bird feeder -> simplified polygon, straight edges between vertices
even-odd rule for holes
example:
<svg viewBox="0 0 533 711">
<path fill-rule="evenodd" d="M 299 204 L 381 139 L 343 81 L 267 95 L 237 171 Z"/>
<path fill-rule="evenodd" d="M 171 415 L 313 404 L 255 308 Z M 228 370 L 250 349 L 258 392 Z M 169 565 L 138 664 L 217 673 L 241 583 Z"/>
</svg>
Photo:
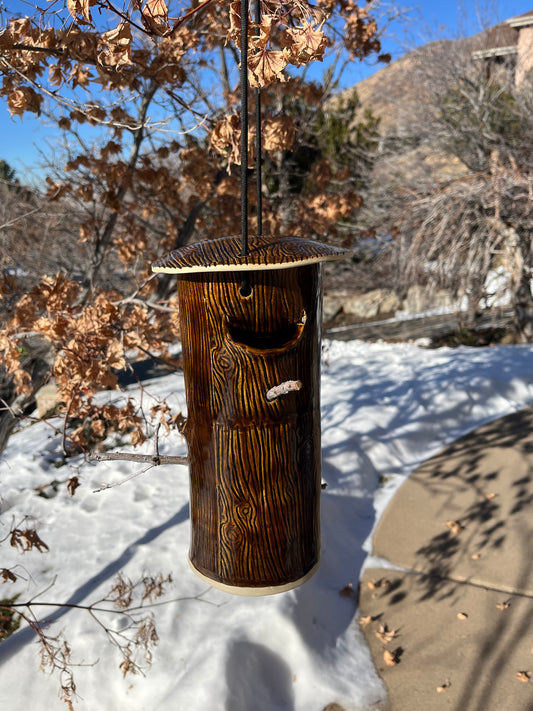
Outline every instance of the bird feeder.
<svg viewBox="0 0 533 711">
<path fill-rule="evenodd" d="M 260 595 L 286 591 L 303 583 L 317 570 L 320 554 L 319 503 L 321 488 L 320 414 L 319 385 L 321 313 L 321 262 L 342 257 L 345 251 L 300 238 L 255 236 L 250 239 L 247 257 L 240 256 L 240 237 L 230 237 L 197 243 L 176 251 L 153 264 L 153 271 L 177 274 L 186 397 L 188 414 L 184 432 L 188 447 L 192 533 L 189 560 L 195 572 L 211 584 L 237 594 Z"/>
<path fill-rule="evenodd" d="M 188 447 L 192 531 L 189 560 L 194 571 L 209 584 L 237 594 L 262 595 L 291 590 L 306 581 L 317 569 L 320 556 L 320 520 L 321 465 L 319 379 L 321 315 L 321 263 L 344 256 L 346 251 L 301 238 L 263 236 L 261 226 L 261 149 L 260 94 L 256 92 L 256 121 L 257 235 L 248 236 L 248 85 L 247 74 L 248 0 L 241 0 L 241 235 L 210 240 L 186 246 L 153 263 L 153 271 L 177 274 L 185 383 L 188 414 L 184 432 Z M 259 5 L 256 1 L 256 21 L 259 25 Z"/>
</svg>

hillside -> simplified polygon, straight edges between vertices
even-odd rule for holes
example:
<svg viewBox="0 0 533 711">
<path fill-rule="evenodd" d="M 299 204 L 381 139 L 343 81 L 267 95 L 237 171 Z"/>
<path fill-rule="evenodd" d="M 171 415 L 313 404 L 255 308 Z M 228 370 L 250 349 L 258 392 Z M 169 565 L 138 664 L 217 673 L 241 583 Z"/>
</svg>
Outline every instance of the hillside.
<svg viewBox="0 0 533 711">
<path fill-rule="evenodd" d="M 463 63 L 468 63 L 472 56 L 476 57 L 475 70 L 484 66 L 488 69 L 488 58 L 492 62 L 490 71 L 506 71 L 509 66 L 514 67 L 515 56 L 509 53 L 509 48 L 518 45 L 518 30 L 504 22 L 471 37 L 433 41 L 409 52 L 355 85 L 363 109 L 370 109 L 374 115 L 380 118 L 381 147 L 382 155 L 377 165 L 375 179 L 380 180 L 385 172 L 390 177 L 392 171 L 399 176 L 406 175 L 411 179 L 422 173 L 427 177 L 428 173 L 437 181 L 453 179 L 465 173 L 465 169 L 455 157 L 437 150 L 430 140 L 421 140 L 421 135 L 431 118 L 430 113 L 435 104 L 434 66 L 442 67 L 443 81 L 447 72 Z M 388 160 L 392 146 L 394 153 L 394 166 Z"/>
</svg>

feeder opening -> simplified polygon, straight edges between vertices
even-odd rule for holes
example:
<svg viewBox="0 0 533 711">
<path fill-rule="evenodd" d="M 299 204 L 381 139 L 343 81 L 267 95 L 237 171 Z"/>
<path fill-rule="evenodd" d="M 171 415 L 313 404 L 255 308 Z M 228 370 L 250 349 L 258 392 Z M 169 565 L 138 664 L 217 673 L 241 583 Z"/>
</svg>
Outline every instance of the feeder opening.
<svg viewBox="0 0 533 711">
<path fill-rule="evenodd" d="M 230 337 L 233 342 L 242 347 L 256 351 L 272 351 L 285 349 L 295 344 L 301 336 L 306 318 L 305 320 L 305 313 L 298 323 L 288 323 L 272 331 L 256 331 L 249 329 L 228 321 L 228 332 Z"/>
<path fill-rule="evenodd" d="M 244 279 L 241 284 L 240 293 L 241 297 L 246 298 L 250 297 L 252 294 L 253 289 L 252 288 L 248 280 Z"/>
</svg>

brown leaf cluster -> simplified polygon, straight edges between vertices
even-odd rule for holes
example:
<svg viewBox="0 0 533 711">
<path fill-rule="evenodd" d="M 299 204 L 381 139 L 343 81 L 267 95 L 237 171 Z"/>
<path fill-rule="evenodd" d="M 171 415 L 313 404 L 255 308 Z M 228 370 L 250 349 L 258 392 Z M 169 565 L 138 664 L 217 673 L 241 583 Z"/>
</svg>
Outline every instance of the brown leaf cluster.
<svg viewBox="0 0 533 711">
<path fill-rule="evenodd" d="M 210 147 L 217 153 L 225 157 L 228 168 L 233 164 L 241 165 L 241 119 L 239 114 L 232 114 L 217 123 L 210 135 Z M 251 126 L 248 135 L 248 160 L 250 165 L 252 165 L 255 157 L 254 152 L 255 130 Z"/>
<path fill-rule="evenodd" d="M 90 7 L 96 4 L 95 0 L 67 0 L 67 8 L 72 17 L 81 24 L 92 24 L 92 18 L 90 10 Z"/>
<path fill-rule="evenodd" d="M 25 112 L 35 113 L 40 116 L 43 97 L 35 91 L 32 87 L 26 86 L 19 86 L 10 93 L 7 100 L 9 110 L 12 116 L 23 116 Z"/>
<path fill-rule="evenodd" d="M 2 578 L 2 582 L 5 583 L 8 581 L 12 582 L 16 582 L 17 578 L 17 576 L 9 569 L 4 568 L 0 569 L 0 575 Z"/>
<path fill-rule="evenodd" d="M 164 0 L 148 0 L 142 10 L 141 14 L 144 24 L 148 27 L 150 31 L 159 36 L 163 36 L 170 31 L 170 26 L 168 16 L 168 9 Z"/>
<path fill-rule="evenodd" d="M 279 151 L 289 150 L 292 148 L 296 135 L 296 128 L 294 119 L 286 114 L 276 114 L 264 122 L 262 136 L 264 149 L 267 153 L 271 153 Z"/>
<path fill-rule="evenodd" d="M 49 548 L 45 542 L 39 536 L 35 529 L 29 528 L 23 529 L 15 528 L 11 531 L 10 538 L 10 545 L 23 553 L 35 549 L 41 553 L 49 550 Z"/>
<path fill-rule="evenodd" d="M 380 625 L 379 630 L 375 634 L 378 639 L 385 645 L 387 645 L 398 637 L 398 630 L 390 630 L 386 624 L 382 624 L 384 625 Z"/>
<path fill-rule="evenodd" d="M 55 354 L 52 369 L 68 417 L 74 422 L 79 421 L 69 435 L 72 445 L 85 449 L 90 444 L 104 439 L 110 431 L 129 433 L 132 444 L 139 444 L 144 440 L 142 421 L 133 403 L 129 401 L 122 407 L 111 405 L 97 407 L 92 402 L 93 395 L 102 390 L 118 388 L 117 372 L 126 366 L 125 351 L 151 352 L 155 350 L 164 351 L 164 345 L 159 339 L 160 327 L 156 319 L 152 319 L 148 310 L 144 305 L 116 302 L 116 294 L 103 292 L 97 295 L 92 303 L 76 305 L 76 299 L 79 293 L 79 285 L 58 274 L 54 279 L 46 277 L 33 289 L 19 300 L 11 319 L 0 333 L 0 360 L 8 373 L 12 374 L 20 392 L 31 391 L 31 375 L 25 370 L 24 347 L 17 344 L 26 331 L 37 333 L 50 342 Z"/>
<path fill-rule="evenodd" d="M 109 593 L 106 599 L 112 602 L 117 607 L 121 609 L 125 609 L 129 608 L 132 602 L 134 588 L 135 586 L 132 581 L 121 573 L 119 573 L 116 578 L 114 584 Z"/>
<path fill-rule="evenodd" d="M 148 575 L 143 577 L 141 582 L 144 587 L 142 594 L 142 601 L 148 600 L 150 603 L 159 598 L 166 592 L 165 585 L 172 583 L 172 578 L 170 574 L 165 576 L 160 573 L 155 576 Z"/>
<path fill-rule="evenodd" d="M 304 65 L 317 60 L 322 61 L 327 42 L 323 29 L 323 22 L 317 25 L 304 18 L 301 26 L 296 28 L 290 28 L 285 31 L 283 39 L 286 47 L 290 49 L 290 63 L 299 66 Z"/>
<path fill-rule="evenodd" d="M 102 66 L 119 70 L 125 66 L 131 65 L 132 61 L 131 50 L 132 36 L 131 31 L 131 27 L 129 23 L 121 23 L 117 28 L 102 34 L 98 44 L 98 61 Z"/>
</svg>

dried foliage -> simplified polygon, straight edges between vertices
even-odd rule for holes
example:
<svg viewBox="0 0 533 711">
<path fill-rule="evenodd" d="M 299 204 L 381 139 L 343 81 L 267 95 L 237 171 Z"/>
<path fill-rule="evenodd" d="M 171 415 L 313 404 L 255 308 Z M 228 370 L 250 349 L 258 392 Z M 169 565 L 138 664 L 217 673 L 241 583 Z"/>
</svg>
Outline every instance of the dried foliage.
<svg viewBox="0 0 533 711">
<path fill-rule="evenodd" d="M 26 552 L 35 549 L 40 552 L 45 552 L 49 550 L 48 546 L 42 540 L 37 533 L 35 529 L 29 529 L 29 528 L 22 530 L 18 528 L 14 528 L 11 532 L 10 539 L 10 545 L 22 552 Z"/>
<path fill-rule="evenodd" d="M 516 291 L 529 279 L 533 265 L 532 235 L 533 219 L 533 152 L 531 147 L 533 92 L 531 75 L 516 85 L 513 64 L 489 59 L 481 60 L 472 58 L 472 51 L 482 49 L 484 34 L 474 38 L 451 42 L 433 42 L 413 52 L 404 63 L 409 82 L 408 94 L 395 104 L 389 99 L 388 110 L 397 112 L 388 133 L 383 138 L 373 192 L 367 203 L 370 214 L 364 216 L 377 232 L 389 233 L 393 237 L 391 264 L 399 276 L 398 290 L 404 293 L 412 283 L 427 285 L 428 289 L 446 287 L 454 294 L 467 298 L 470 324 L 487 302 L 486 281 L 488 271 L 502 265 L 511 276 L 511 288 Z"/>
<path fill-rule="evenodd" d="M 51 376 L 59 387 L 65 424 L 63 448 L 67 454 L 88 450 L 113 430 L 130 433 L 133 445 L 146 438 L 140 413 L 129 403 L 120 408 L 102 410 L 93 403 L 98 390 L 118 388 L 117 374 L 134 359 L 153 356 L 169 360 L 167 345 L 179 336 L 177 306 L 171 278 L 150 279 L 149 263 L 156 257 L 193 240 L 237 232 L 240 225 L 240 188 L 234 165 L 240 163 L 240 106 L 234 84 L 238 72 L 241 4 L 218 5 L 208 0 L 192 7 L 155 0 L 120 11 L 100 0 L 69 0 L 65 9 L 39 10 L 27 18 L 4 12 L 0 43 L 0 91 L 13 115 L 22 116 L 27 112 L 46 115 L 64 133 L 64 148 L 59 160 L 48 160 L 47 193 L 23 190 L 9 179 L 0 185 L 5 194 L 0 261 L 0 310 L 5 319 L 0 331 L 0 367 L 6 381 L 4 418 L 8 420 L 0 440 L 1 449 L 19 413 L 31 405 L 35 391 Z M 357 124 L 355 140 L 350 139 L 358 101 L 324 108 L 336 82 L 331 72 L 323 86 L 287 74 L 287 68 L 305 66 L 336 50 L 340 36 L 346 53 L 361 58 L 380 49 L 371 3 L 363 7 L 342 1 L 314 4 L 299 2 L 261 3 L 261 23 L 250 22 L 249 82 L 266 89 L 263 93 L 265 186 L 263 228 L 274 234 L 284 231 L 308 237 L 345 239 L 362 201 L 360 195 L 376 141 L 376 122 L 367 116 Z M 205 94 L 202 73 L 218 73 L 220 90 Z M 47 356 L 35 359 L 35 342 Z M 96 145 L 90 142 L 90 128 L 98 138 Z M 248 151 L 253 162 L 253 130 Z"/>
<path fill-rule="evenodd" d="M 154 613 L 149 608 L 163 602 L 168 587 L 172 582 L 171 575 L 145 574 L 134 582 L 119 573 L 109 593 L 105 597 L 86 605 L 68 605 L 72 608 L 87 612 L 104 633 L 109 641 L 118 651 L 120 658 L 118 666 L 124 677 L 128 674 L 143 674 L 152 662 L 153 652 L 159 641 Z M 70 709 L 74 708 L 73 703 L 77 700 L 74 673 L 77 667 L 91 666 L 95 663 L 78 663 L 73 660 L 70 645 L 61 633 L 55 634 L 35 616 L 40 607 L 61 606 L 55 603 L 40 603 L 35 599 L 20 603 L 17 596 L 0 600 L 0 640 L 15 632 L 22 620 L 33 629 L 39 641 L 40 667 L 45 672 L 59 675 L 60 696 Z M 120 620 L 119 629 L 114 628 L 112 619 L 118 616 Z M 190 600 L 202 600 L 200 596 Z"/>
<path fill-rule="evenodd" d="M 235 165 L 240 163 L 239 97 L 236 88 L 240 59 L 240 3 L 136 1 L 121 9 L 104 0 L 69 0 L 40 7 L 14 2 L 8 10 L 0 8 L 0 95 L 12 117 L 41 116 L 55 123 L 63 138 L 55 153 L 46 153 L 46 187 L 31 190 L 19 184 L 3 163 L 0 190 L 0 452 L 19 417 L 27 416 L 39 387 L 53 377 L 60 394 L 54 413 L 64 419 L 59 429 L 64 457 L 89 452 L 113 433 L 128 434 L 133 445 L 143 442 L 155 421 L 169 432 L 179 430 L 183 419 L 165 403 L 157 403 L 149 416 L 124 397 L 119 404 L 103 404 L 94 397 L 99 391 L 120 389 L 119 378 L 135 360 L 149 357 L 179 367 L 167 350 L 180 336 L 174 283 L 169 275 L 153 280 L 149 267 L 152 260 L 193 240 L 238 232 L 240 224 L 240 185 Z M 340 76 L 334 65 L 322 84 L 306 82 L 295 70 L 334 55 L 360 58 L 381 51 L 372 2 L 363 6 L 344 0 L 294 1 L 276 3 L 261 1 L 261 22 L 249 22 L 249 83 L 263 89 L 264 139 L 264 229 L 276 234 L 287 229 L 307 237 L 345 237 L 350 221 L 360 208 L 364 177 L 370 165 L 366 150 L 376 144 L 376 123 L 369 117 L 359 120 L 357 138 L 350 143 L 341 121 L 355 122 L 356 103 L 334 107 L 328 103 Z M 153 616 L 147 610 L 171 582 L 167 575 L 146 576 L 135 582 L 120 574 L 106 599 L 86 608 L 121 654 L 121 673 L 140 673 L 150 662 L 158 639 Z M 33 612 L 39 604 L 35 601 L 10 605 L 35 631 L 41 643 L 43 669 L 59 673 L 62 697 L 71 709 L 76 695 L 70 647 L 65 640 L 42 629 Z M 49 550 L 32 525 L 13 525 L 6 539 L 22 553 Z M 129 623 L 118 631 L 103 620 L 111 613 L 124 615 Z M 17 569 L 1 568 L 3 583 L 10 584 L 20 577 Z M 76 475 L 65 482 L 72 496 L 80 482 Z M 248 152 L 253 165 L 253 131 Z M 252 94 L 246 112 L 255 107 Z"/>
</svg>

